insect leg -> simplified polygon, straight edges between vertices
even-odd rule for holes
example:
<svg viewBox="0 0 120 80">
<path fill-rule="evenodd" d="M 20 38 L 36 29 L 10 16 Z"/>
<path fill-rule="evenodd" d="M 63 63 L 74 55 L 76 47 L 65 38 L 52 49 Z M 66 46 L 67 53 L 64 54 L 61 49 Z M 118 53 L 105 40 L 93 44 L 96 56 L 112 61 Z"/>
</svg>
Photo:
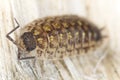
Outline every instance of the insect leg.
<svg viewBox="0 0 120 80">
<path fill-rule="evenodd" d="M 30 57 L 28 57 L 20 58 L 20 55 L 18 53 L 18 60 L 22 60 L 31 59 L 35 59 L 35 57 L 34 56 Z"/>
<path fill-rule="evenodd" d="M 21 51 L 18 47 L 18 57 L 17 55 L 18 59 L 19 60 L 23 60 L 30 59 L 34 59 L 35 57 L 36 56 L 26 57 L 21 57 L 21 53 L 25 52 L 23 51 Z"/>
<path fill-rule="evenodd" d="M 12 42 L 15 44 L 17 43 L 10 37 L 10 34 L 16 30 L 16 29 L 20 27 L 19 24 L 15 18 L 15 22 L 17 23 L 17 27 L 16 27 L 8 33 L 7 33 L 6 37 Z"/>
</svg>

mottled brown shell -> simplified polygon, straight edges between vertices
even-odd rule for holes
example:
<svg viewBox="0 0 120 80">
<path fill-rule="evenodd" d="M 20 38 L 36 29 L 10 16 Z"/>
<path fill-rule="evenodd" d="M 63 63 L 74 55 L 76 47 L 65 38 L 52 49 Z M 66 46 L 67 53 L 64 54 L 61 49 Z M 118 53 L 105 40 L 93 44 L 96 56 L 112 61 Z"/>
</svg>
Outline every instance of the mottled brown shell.
<svg viewBox="0 0 120 80">
<path fill-rule="evenodd" d="M 63 15 L 65 16 L 60 16 L 48 17 L 41 19 L 36 20 L 26 26 L 22 31 L 20 39 L 21 39 L 20 45 L 23 44 L 22 46 L 24 47 L 26 51 L 30 52 L 31 51 L 36 50 L 38 55 L 40 56 L 44 55 L 44 58 L 61 58 L 65 56 L 66 55 L 71 56 L 69 55 L 74 55 L 74 53 L 80 54 L 80 50 L 88 51 L 91 47 L 94 48 L 96 47 L 98 42 L 99 43 L 101 41 L 102 37 L 100 30 L 93 24 L 90 22 L 84 19 L 74 15 Z"/>
</svg>

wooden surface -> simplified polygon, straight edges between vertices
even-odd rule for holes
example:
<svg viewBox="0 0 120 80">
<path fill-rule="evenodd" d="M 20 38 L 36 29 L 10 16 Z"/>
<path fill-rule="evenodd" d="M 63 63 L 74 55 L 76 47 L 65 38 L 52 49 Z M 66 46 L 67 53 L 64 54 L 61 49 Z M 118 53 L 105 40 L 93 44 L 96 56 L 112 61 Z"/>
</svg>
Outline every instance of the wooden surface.
<svg viewBox="0 0 120 80">
<path fill-rule="evenodd" d="M 120 1 L 118 0 L 0 0 L 0 80 L 120 80 L 120 50 L 120 20 L 120 7 L 119 9 Z M 76 14 L 80 16 L 83 16 L 87 18 L 95 23 L 100 27 L 106 26 L 104 27 L 109 30 L 105 33 L 110 36 L 109 37 L 109 44 L 106 49 L 104 49 L 100 48 L 100 49 L 87 55 L 82 55 L 78 57 L 66 58 L 64 60 L 60 61 L 42 61 L 38 60 L 34 61 L 35 60 L 30 60 L 18 61 L 17 56 L 17 47 L 11 42 L 6 38 L 6 34 L 14 28 L 15 28 L 16 24 L 13 18 L 16 18 L 22 28 L 28 23 L 33 20 L 41 17 L 48 16 L 57 15 L 61 15 L 64 14 Z M 20 30 L 17 30 L 16 32 L 11 35 L 14 39 L 19 35 Z M 100 59 L 101 58 L 103 58 L 102 62 L 99 65 Z M 96 68 L 96 63 L 97 65 L 97 70 Z M 94 72 L 96 70 L 95 74 Z"/>
</svg>

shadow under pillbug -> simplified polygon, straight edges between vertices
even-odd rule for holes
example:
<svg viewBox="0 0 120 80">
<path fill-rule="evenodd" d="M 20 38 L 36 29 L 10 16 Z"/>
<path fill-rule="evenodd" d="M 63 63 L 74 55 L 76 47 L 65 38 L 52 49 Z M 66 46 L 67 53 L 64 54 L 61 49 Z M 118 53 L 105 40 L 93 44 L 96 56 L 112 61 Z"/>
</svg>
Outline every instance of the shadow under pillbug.
<svg viewBox="0 0 120 80">
<path fill-rule="evenodd" d="M 94 48 L 100 44 L 101 44 L 103 37 L 101 33 L 101 30 L 99 29 L 92 23 L 83 18 L 79 17 L 75 15 L 62 15 L 64 16 L 59 16 L 47 17 L 40 19 L 38 19 L 30 23 L 23 28 L 19 37 L 15 42 L 9 35 L 19 27 L 19 25 L 17 21 L 18 27 L 17 27 L 7 34 L 7 38 L 13 42 L 18 48 L 18 59 L 28 59 L 38 57 L 42 59 L 60 59 L 64 57 L 65 56 L 79 55 L 81 52 L 82 51 L 88 51 L 92 48 Z"/>
</svg>

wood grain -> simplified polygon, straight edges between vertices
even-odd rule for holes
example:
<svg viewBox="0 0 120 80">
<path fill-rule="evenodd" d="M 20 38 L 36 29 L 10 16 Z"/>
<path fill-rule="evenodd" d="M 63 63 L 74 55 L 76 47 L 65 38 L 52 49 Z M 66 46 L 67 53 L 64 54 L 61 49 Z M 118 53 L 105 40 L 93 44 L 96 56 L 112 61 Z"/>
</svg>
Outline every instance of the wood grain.
<svg viewBox="0 0 120 80">
<path fill-rule="evenodd" d="M 120 80 L 120 58 L 119 60 L 120 54 L 119 55 L 120 49 L 120 35 L 119 37 L 120 31 L 120 22 L 119 24 L 120 18 L 120 7 L 119 9 L 120 1 L 118 0 L 68 0 L 37 0 L 0 0 L 0 80 Z M 109 45 L 105 49 L 100 48 L 100 49 L 87 55 L 83 55 L 75 57 L 70 58 L 66 57 L 64 60 L 58 61 L 52 61 L 28 60 L 18 61 L 17 56 L 17 47 L 11 42 L 6 38 L 6 34 L 13 29 L 17 25 L 14 21 L 15 17 L 19 23 L 21 27 L 15 32 L 11 35 L 14 40 L 20 33 L 20 29 L 24 27 L 26 24 L 35 19 L 40 18 L 46 16 L 58 15 L 62 15 L 63 14 L 76 14 L 87 18 L 95 23 L 100 27 L 106 26 L 105 27 L 110 32 L 104 31 L 106 32 L 104 33 L 109 35 L 109 41 L 110 39 Z M 103 58 L 102 62 L 100 62 L 100 58 Z M 95 68 L 96 64 L 98 64 L 97 69 Z"/>
</svg>

